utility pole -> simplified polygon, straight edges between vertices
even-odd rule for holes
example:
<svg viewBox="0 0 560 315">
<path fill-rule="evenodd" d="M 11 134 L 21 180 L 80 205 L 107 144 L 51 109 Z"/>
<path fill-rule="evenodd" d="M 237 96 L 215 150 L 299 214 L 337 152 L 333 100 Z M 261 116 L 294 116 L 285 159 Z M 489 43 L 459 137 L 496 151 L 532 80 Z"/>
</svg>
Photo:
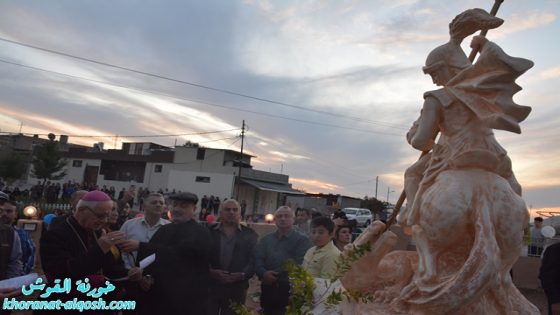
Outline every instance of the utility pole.
<svg viewBox="0 0 560 315">
<path fill-rule="evenodd" d="M 237 185 L 236 200 L 239 200 L 240 187 L 241 183 L 242 162 L 243 155 L 244 141 L 245 126 L 245 122 L 243 119 L 242 124 L 241 142 L 241 146 L 239 162 L 238 176 Z"/>
<path fill-rule="evenodd" d="M 375 198 L 377 201 L 378 194 L 377 196 L 378 188 L 378 176 L 376 176 L 376 180 L 375 193 Z"/>
<path fill-rule="evenodd" d="M 390 187 L 388 187 L 387 194 L 387 204 L 389 204 L 389 199 Z"/>
</svg>

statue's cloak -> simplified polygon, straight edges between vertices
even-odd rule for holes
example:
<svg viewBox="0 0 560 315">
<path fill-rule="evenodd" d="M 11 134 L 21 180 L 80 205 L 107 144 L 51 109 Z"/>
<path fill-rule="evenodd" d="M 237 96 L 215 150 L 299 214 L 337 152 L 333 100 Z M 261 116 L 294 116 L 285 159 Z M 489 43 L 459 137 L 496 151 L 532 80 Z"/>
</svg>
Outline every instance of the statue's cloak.
<svg viewBox="0 0 560 315">
<path fill-rule="evenodd" d="M 534 65 L 532 61 L 507 55 L 501 48 L 489 40 L 483 47 L 476 63 L 464 69 L 446 84 L 445 90 L 453 95 L 469 108 L 481 120 L 490 128 L 504 130 L 517 133 L 521 132 L 519 125 L 530 113 L 531 107 L 516 104 L 513 100 L 513 95 L 522 89 L 515 83 L 516 79 Z"/>
</svg>

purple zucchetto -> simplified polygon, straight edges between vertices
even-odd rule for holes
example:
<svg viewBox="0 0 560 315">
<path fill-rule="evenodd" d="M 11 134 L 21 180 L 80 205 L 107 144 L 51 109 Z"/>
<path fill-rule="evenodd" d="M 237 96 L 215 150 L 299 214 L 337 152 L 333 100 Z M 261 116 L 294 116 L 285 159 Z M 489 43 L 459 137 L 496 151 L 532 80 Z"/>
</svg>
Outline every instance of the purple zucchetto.
<svg viewBox="0 0 560 315">
<path fill-rule="evenodd" d="M 107 201 L 111 201 L 111 198 L 105 193 L 101 191 L 95 190 L 96 191 L 91 191 L 84 195 L 80 200 L 85 201 L 102 202 Z"/>
</svg>

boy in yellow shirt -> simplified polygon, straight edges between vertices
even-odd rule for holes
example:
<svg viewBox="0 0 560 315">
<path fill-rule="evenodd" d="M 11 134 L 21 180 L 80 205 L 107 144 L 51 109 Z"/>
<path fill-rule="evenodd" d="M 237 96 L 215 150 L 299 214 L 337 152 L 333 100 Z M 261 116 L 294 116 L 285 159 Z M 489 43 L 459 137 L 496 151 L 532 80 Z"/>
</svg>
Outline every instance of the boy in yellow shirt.
<svg viewBox="0 0 560 315">
<path fill-rule="evenodd" d="M 336 267 L 336 263 L 341 253 L 335 245 L 332 240 L 334 228 L 334 222 L 327 217 L 317 217 L 311 221 L 311 240 L 315 246 L 309 249 L 304 256 L 303 268 L 314 277 L 327 279 L 334 274 Z"/>
</svg>

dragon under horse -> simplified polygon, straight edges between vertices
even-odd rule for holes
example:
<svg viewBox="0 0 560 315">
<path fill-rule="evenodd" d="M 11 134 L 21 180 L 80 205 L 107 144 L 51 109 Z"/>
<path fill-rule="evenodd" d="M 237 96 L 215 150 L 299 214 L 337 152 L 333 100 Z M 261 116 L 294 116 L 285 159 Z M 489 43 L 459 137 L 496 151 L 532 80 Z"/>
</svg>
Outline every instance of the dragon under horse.
<svg viewBox="0 0 560 315">
<path fill-rule="evenodd" d="M 480 49 L 480 57 L 472 64 L 460 47 L 462 40 L 477 31 L 499 27 L 504 22 L 481 9 L 472 9 L 459 14 L 450 24 L 450 41 L 430 51 L 423 69 L 440 88 L 424 93 L 424 103 L 420 116 L 407 135 L 408 142 L 418 150 L 431 152 L 410 168 L 405 175 L 405 189 L 409 197 L 407 210 L 399 216 L 399 222 L 411 230 L 418 251 L 391 251 L 396 242 L 396 235 L 391 232 L 384 232 L 385 225 L 376 221 L 356 240 L 356 244 L 372 242 L 372 250 L 359 259 L 341 279 L 342 288 L 371 294 L 375 301 L 371 303 L 356 303 L 344 301 L 339 305 L 342 314 L 541 314 L 538 309 L 525 298 L 513 284 L 509 272 L 518 257 L 522 246 L 523 230 L 529 219 L 528 209 L 521 197 L 521 187 L 515 178 L 507 152 L 496 140 L 493 129 L 521 133 L 519 123 L 529 115 L 532 108 L 516 104 L 512 98 L 521 89 L 514 81 L 534 64 L 529 60 L 508 56 L 499 46 L 480 35 L 473 38 L 470 46 Z"/>
</svg>

